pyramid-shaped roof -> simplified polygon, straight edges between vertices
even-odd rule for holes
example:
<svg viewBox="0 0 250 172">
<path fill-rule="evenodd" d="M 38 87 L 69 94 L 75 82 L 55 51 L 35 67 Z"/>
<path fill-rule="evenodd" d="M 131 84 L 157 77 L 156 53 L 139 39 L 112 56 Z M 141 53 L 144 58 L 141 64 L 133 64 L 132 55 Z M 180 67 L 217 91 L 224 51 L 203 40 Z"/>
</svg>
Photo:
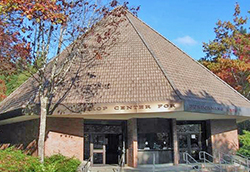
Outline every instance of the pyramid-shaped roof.
<svg viewBox="0 0 250 172">
<path fill-rule="evenodd" d="M 119 42 L 108 49 L 108 55 L 91 67 L 80 71 L 77 79 L 61 103 L 63 104 L 86 103 L 114 104 L 121 103 L 131 103 L 136 104 L 146 102 L 182 102 L 184 105 L 184 111 L 194 112 L 217 113 L 237 115 L 250 115 L 250 102 L 227 84 L 212 73 L 199 63 L 190 57 L 168 40 L 137 18 L 128 12 L 125 17 L 127 19 L 119 25 Z M 35 93 L 35 82 L 31 77 L 0 104 L 0 114 L 8 112 L 23 107 Z M 61 87 L 56 95 L 57 99 L 63 95 L 67 87 Z M 80 60 L 71 71 L 72 75 L 79 68 Z M 70 76 L 64 85 L 69 84 Z"/>
</svg>

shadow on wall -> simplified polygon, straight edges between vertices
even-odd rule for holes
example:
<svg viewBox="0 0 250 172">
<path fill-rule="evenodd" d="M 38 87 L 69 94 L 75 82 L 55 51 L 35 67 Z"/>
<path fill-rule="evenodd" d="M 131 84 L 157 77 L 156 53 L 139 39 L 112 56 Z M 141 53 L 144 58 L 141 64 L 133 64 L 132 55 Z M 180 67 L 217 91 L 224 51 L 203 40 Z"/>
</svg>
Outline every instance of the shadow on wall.
<svg viewBox="0 0 250 172">
<path fill-rule="evenodd" d="M 236 137 L 237 130 L 233 130 L 231 131 L 230 131 L 216 135 L 213 136 L 213 142 L 214 150 L 214 154 L 220 154 L 218 153 L 225 154 L 235 154 L 239 147 L 238 137 Z"/>
<path fill-rule="evenodd" d="M 236 152 L 239 148 L 238 132 L 237 127 L 236 120 L 232 119 L 228 119 L 224 120 L 211 120 L 211 141 L 213 152 L 213 156 L 215 156 L 218 160 L 219 156 L 226 158 L 228 155 L 233 154 L 237 153 Z"/>
<path fill-rule="evenodd" d="M 25 147 L 24 144 L 16 144 L 6 143 L 0 144 L 0 150 L 3 150 L 11 147 L 15 150 L 21 150 L 25 153 L 23 154 L 33 155 L 37 155 L 37 139 L 35 139 L 31 142 Z"/>
<path fill-rule="evenodd" d="M 33 155 L 37 155 L 37 147 L 38 125 L 39 120 L 30 120 L 32 121 L 27 121 L 19 123 L 15 123 L 7 125 L 0 126 L 0 150 L 5 149 L 9 147 L 14 147 L 14 149 L 23 150 L 25 154 Z"/>
<path fill-rule="evenodd" d="M 222 159 L 226 161 L 231 162 L 231 155 L 234 155 L 237 151 L 239 148 L 238 137 L 235 137 L 235 135 L 231 133 L 236 132 L 237 134 L 237 129 L 236 131 L 232 131 L 213 136 L 211 137 L 215 137 L 213 139 L 213 156 L 215 157 L 214 161 L 218 163 L 220 159 Z"/>
</svg>

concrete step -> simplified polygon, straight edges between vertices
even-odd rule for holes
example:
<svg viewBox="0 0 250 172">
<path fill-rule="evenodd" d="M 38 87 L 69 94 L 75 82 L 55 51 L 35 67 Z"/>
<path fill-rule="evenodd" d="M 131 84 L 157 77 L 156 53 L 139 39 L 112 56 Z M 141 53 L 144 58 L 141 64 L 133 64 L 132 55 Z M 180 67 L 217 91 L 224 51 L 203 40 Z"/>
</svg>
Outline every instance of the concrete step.
<svg viewBox="0 0 250 172">
<path fill-rule="evenodd" d="M 185 171 L 185 172 L 189 171 L 194 172 L 192 171 L 196 172 L 190 166 L 184 165 L 172 166 L 174 165 L 164 165 L 166 166 L 159 165 L 155 166 L 155 168 L 154 169 L 152 165 L 147 165 L 143 166 L 139 166 L 138 168 L 124 167 L 123 167 L 121 172 L 153 172 L 151 171 L 160 172 L 167 172 L 165 171 L 172 172 L 180 172 Z M 91 172 L 117 172 L 118 168 L 118 166 L 96 166 L 91 168 Z"/>
</svg>

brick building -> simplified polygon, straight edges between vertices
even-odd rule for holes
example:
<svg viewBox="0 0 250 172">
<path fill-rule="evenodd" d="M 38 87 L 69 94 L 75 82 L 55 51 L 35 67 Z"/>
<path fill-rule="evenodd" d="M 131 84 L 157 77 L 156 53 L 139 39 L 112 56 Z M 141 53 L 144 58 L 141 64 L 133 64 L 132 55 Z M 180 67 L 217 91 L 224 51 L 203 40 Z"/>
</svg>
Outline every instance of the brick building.
<svg viewBox="0 0 250 172">
<path fill-rule="evenodd" d="M 123 16 L 125 20 L 118 26 L 119 36 L 118 42 L 108 49 L 108 53 L 92 67 L 85 70 L 80 70 L 79 74 L 72 87 L 68 86 L 72 77 L 69 76 L 64 85 L 59 88 L 55 100 L 60 99 L 60 103 L 52 115 L 48 116 L 45 149 L 46 156 L 58 153 L 68 156 L 74 156 L 82 160 L 90 158 L 94 164 L 117 164 L 121 156 L 127 165 L 134 167 L 140 164 L 151 164 L 155 155 L 155 162 L 159 164 L 170 163 L 177 164 L 183 162 L 182 153 L 187 152 L 196 159 L 200 150 L 206 151 L 216 156 L 219 151 L 229 153 L 238 149 L 237 122 L 244 121 L 250 117 L 250 102 L 236 91 L 204 67 L 147 25 L 128 12 Z M 37 92 L 35 81 L 30 78 L 0 104 L 0 143 L 19 145 L 30 153 L 36 155 L 36 141 L 38 137 L 39 115 L 23 115 L 22 110 Z M 71 71 L 72 76 L 79 68 L 80 60 Z M 62 59 L 65 52 L 61 52 Z"/>
</svg>

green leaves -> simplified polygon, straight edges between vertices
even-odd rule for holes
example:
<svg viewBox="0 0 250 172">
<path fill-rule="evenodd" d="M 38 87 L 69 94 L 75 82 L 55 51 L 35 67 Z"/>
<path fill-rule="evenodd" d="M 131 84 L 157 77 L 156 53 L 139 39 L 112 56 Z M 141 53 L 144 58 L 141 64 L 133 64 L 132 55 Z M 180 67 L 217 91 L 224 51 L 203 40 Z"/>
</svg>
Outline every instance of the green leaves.
<svg viewBox="0 0 250 172">
<path fill-rule="evenodd" d="M 245 130 L 243 130 L 243 135 L 239 135 L 240 146 L 241 146 L 239 150 L 238 151 L 239 153 L 248 157 L 250 157 L 250 132 Z"/>
<path fill-rule="evenodd" d="M 21 71 L 17 73 L 14 73 L 8 76 L 0 75 L 0 102 L 10 94 L 23 83 L 32 75 L 27 71 Z M 34 74 L 35 72 L 35 70 L 31 68 L 33 67 L 31 65 L 30 70 L 31 72 L 32 70 Z"/>
</svg>

